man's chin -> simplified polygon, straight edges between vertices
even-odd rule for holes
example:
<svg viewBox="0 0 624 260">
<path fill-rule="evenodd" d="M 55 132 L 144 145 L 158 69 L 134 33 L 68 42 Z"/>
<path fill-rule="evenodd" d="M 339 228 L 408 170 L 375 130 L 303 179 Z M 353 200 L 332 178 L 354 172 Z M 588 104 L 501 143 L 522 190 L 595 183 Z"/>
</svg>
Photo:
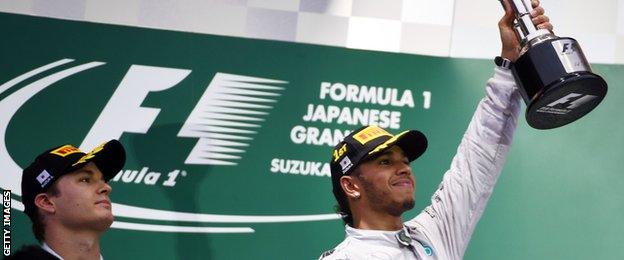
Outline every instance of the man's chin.
<svg viewBox="0 0 624 260">
<path fill-rule="evenodd" d="M 98 227 L 96 228 L 102 231 L 105 231 L 110 228 L 110 227 L 114 221 L 114 217 L 111 213 L 110 215 L 104 216 L 98 221 L 94 225 Z"/>
<path fill-rule="evenodd" d="M 405 212 L 414 208 L 415 204 L 415 203 L 414 199 L 407 199 L 400 202 L 390 204 L 393 205 L 389 207 L 385 210 L 391 214 L 396 216 L 400 216 Z"/>
<path fill-rule="evenodd" d="M 403 202 L 402 205 L 403 209 L 406 211 L 413 209 L 415 205 L 415 201 L 412 197 L 412 199 L 409 199 Z"/>
</svg>

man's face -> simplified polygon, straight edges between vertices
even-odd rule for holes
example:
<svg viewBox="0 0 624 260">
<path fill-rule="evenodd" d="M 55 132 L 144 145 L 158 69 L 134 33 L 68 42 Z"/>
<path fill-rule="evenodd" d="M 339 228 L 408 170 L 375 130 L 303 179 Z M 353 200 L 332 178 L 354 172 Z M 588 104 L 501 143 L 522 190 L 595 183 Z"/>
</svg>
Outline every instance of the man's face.
<svg viewBox="0 0 624 260">
<path fill-rule="evenodd" d="M 402 213 L 414 207 L 415 202 L 414 200 L 415 180 L 407 158 L 404 154 L 401 148 L 395 145 L 383 152 L 377 157 L 372 160 L 363 163 L 359 165 L 360 174 L 355 178 L 359 179 L 363 189 L 362 197 L 367 199 L 372 209 L 387 212 L 395 216 L 401 216 Z"/>
<path fill-rule="evenodd" d="M 92 161 L 82 168 L 71 173 L 62 176 L 56 183 L 59 192 L 56 196 L 51 196 L 50 199 L 54 204 L 55 210 L 54 218 L 59 220 L 65 227 L 72 228 L 79 230 L 89 229 L 102 232 L 106 230 L 113 222 L 113 218 L 109 196 L 112 189 L 105 181 L 101 172 Z"/>
</svg>

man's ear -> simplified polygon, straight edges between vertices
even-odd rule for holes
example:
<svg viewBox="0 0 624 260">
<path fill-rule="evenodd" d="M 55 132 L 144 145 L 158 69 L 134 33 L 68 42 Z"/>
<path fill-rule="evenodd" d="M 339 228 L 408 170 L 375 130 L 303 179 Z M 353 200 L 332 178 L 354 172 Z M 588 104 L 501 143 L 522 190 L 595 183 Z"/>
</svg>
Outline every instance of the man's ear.
<svg viewBox="0 0 624 260">
<path fill-rule="evenodd" d="M 43 211 L 48 213 L 51 214 L 55 213 L 55 208 L 54 201 L 53 203 L 50 199 L 50 195 L 46 193 L 41 193 L 35 196 L 34 203 L 37 207 Z"/>
<path fill-rule="evenodd" d="M 342 176 L 340 179 L 340 184 L 347 197 L 354 200 L 359 199 L 361 195 L 361 188 L 360 184 L 356 179 L 351 176 Z"/>
</svg>

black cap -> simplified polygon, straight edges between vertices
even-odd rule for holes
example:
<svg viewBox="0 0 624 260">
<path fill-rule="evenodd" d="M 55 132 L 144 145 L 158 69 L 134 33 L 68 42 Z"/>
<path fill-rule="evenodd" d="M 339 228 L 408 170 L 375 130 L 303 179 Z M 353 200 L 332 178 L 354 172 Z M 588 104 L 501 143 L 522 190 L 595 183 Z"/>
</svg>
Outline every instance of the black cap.
<svg viewBox="0 0 624 260">
<path fill-rule="evenodd" d="M 94 162 L 107 182 L 119 172 L 125 163 L 126 156 L 124 148 L 118 140 L 111 140 L 100 145 L 88 153 L 84 153 L 74 146 L 69 144 L 56 147 L 48 150 L 37 156 L 35 160 L 28 167 L 23 170 L 21 186 L 22 192 L 22 202 L 25 207 L 24 212 L 34 221 L 34 213 L 36 209 L 34 202 L 36 195 L 47 191 L 61 176 L 79 169 L 83 167 L 90 162 Z"/>
<path fill-rule="evenodd" d="M 421 132 L 414 130 L 404 131 L 396 135 L 391 134 L 385 130 L 375 125 L 361 127 L 354 131 L 344 138 L 344 140 L 334 147 L 330 164 L 332 178 L 334 185 L 337 185 L 338 181 L 342 176 L 350 174 L 360 163 L 370 157 L 395 145 L 399 146 L 404 152 L 410 162 L 421 156 L 425 151 L 427 147 L 427 139 Z"/>
</svg>

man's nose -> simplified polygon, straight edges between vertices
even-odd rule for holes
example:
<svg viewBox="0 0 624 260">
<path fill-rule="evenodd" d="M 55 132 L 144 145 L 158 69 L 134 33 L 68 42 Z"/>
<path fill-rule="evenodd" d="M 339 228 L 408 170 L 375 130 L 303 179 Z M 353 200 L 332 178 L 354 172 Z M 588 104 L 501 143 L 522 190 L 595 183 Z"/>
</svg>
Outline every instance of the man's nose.
<svg viewBox="0 0 624 260">
<path fill-rule="evenodd" d="M 112 188 L 108 183 L 104 182 L 102 187 L 100 188 L 98 193 L 104 194 L 108 194 L 107 195 L 111 193 L 112 192 Z"/>
</svg>

